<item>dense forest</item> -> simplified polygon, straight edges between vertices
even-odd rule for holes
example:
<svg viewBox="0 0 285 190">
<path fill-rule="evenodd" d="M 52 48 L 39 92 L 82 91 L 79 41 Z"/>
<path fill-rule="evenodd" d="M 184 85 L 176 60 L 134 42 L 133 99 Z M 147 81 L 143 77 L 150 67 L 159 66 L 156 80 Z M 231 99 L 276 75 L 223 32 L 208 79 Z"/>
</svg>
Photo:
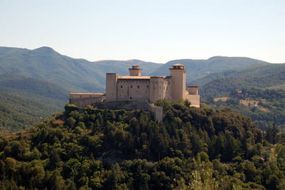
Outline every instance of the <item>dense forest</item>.
<svg viewBox="0 0 285 190">
<path fill-rule="evenodd" d="M 95 107 L 80 109 L 72 105 L 66 105 L 64 113 L 55 115 L 41 124 L 26 131 L 15 134 L 6 135 L 0 138 L 0 189 L 155 189 L 214 189 L 285 189 L 285 153 L 284 138 L 275 126 L 269 127 L 265 133 L 259 130 L 251 120 L 227 109 L 221 110 L 213 110 L 206 107 L 199 109 L 188 107 L 187 103 L 158 102 L 164 109 L 165 117 L 161 123 L 156 122 L 151 113 L 138 110 L 119 110 L 99 109 Z"/>
</svg>

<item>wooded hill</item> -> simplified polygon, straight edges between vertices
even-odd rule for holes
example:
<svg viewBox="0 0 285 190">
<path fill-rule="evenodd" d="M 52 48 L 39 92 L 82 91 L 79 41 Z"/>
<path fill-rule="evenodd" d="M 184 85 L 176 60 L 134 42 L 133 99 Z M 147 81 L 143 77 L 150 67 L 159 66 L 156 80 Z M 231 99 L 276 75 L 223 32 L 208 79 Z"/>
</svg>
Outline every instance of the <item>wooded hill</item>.
<svg viewBox="0 0 285 190">
<path fill-rule="evenodd" d="M 120 110 L 103 110 L 91 107 L 84 109 L 79 109 L 71 105 L 65 106 L 65 112 L 44 123 L 25 132 L 0 138 L 0 188 L 13 189 L 142 189 L 202 189 L 206 190 L 215 189 L 285 189 L 285 146 L 280 144 L 284 138 L 278 132 L 278 128 L 270 128 L 265 136 L 249 119 L 228 110 L 214 110 L 206 108 L 197 109 L 188 107 L 182 103 L 159 102 L 165 109 L 165 117 L 162 123 L 156 123 L 150 113 L 137 110 L 132 111 Z"/>
<path fill-rule="evenodd" d="M 230 108 L 251 117 L 254 121 L 258 122 L 259 126 L 263 127 L 269 124 L 274 124 L 285 127 L 285 64 L 272 64 L 264 66 L 260 66 L 253 68 L 240 71 L 233 71 L 214 74 L 208 76 L 196 82 L 200 84 L 201 90 L 201 96 L 204 102 L 214 107 L 223 108 Z"/>
</svg>

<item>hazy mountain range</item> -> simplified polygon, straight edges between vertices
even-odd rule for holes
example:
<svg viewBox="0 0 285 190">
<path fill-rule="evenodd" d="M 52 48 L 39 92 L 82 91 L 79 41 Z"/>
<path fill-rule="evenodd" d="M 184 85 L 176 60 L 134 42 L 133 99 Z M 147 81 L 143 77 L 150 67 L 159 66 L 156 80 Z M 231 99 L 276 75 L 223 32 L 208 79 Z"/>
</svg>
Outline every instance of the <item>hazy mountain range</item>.
<svg viewBox="0 0 285 190">
<path fill-rule="evenodd" d="M 105 83 L 105 72 L 115 72 L 121 74 L 127 74 L 130 66 L 137 63 L 143 70 L 143 74 L 148 75 L 168 75 L 170 66 L 176 63 L 181 63 L 185 65 L 187 73 L 187 79 L 188 83 L 205 85 L 210 82 L 229 76 L 239 75 L 239 72 L 243 73 L 243 70 L 248 70 L 248 81 L 252 80 L 256 81 L 255 76 L 266 76 L 271 79 L 275 78 L 264 74 L 276 75 L 274 73 L 280 73 L 281 69 L 279 69 L 275 66 L 264 61 L 242 57 L 226 57 L 218 56 L 203 60 L 183 59 L 173 60 L 163 64 L 138 60 L 128 60 L 124 61 L 112 60 L 107 60 L 91 62 L 84 59 L 76 59 L 63 55 L 48 47 L 43 47 L 33 50 L 18 48 L 0 47 L 0 112 L 2 116 L 7 115 L 8 119 L 0 119 L 0 127 L 13 127 L 26 125 L 20 118 L 19 123 L 12 118 L 32 117 L 31 121 L 35 121 L 40 116 L 46 116 L 55 111 L 60 110 L 67 101 L 68 91 L 88 91 L 92 92 L 99 91 L 104 91 Z M 27 110 L 33 109 L 32 113 L 40 113 L 38 114 L 27 114 Z M 283 68 L 283 64 L 277 67 Z M 23 105 L 18 103 L 23 101 Z M 279 79 L 283 81 L 283 77 Z M 278 81 L 278 85 L 282 82 Z"/>
</svg>

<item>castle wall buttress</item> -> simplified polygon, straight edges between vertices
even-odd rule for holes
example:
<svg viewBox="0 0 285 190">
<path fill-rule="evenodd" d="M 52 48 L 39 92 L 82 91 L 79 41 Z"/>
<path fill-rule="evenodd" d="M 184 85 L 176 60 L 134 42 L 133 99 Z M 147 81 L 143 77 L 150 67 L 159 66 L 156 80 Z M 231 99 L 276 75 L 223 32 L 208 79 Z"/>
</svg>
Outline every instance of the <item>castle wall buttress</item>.
<svg viewBox="0 0 285 190">
<path fill-rule="evenodd" d="M 118 75 L 115 73 L 107 73 L 106 76 L 106 101 L 116 101 L 117 99 L 117 81 Z"/>
<path fill-rule="evenodd" d="M 150 82 L 150 102 L 154 103 L 158 100 L 162 100 L 166 98 L 166 92 L 168 84 L 166 80 L 162 77 L 151 77 Z"/>
</svg>

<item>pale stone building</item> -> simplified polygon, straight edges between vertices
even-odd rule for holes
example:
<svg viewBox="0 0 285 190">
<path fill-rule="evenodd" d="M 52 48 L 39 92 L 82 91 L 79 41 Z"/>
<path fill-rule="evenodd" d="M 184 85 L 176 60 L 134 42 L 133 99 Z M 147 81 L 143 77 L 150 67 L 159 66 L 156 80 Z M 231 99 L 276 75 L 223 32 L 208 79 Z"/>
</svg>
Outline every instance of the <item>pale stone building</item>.
<svg viewBox="0 0 285 190">
<path fill-rule="evenodd" d="M 184 65 L 180 64 L 174 64 L 170 69 L 170 76 L 143 76 L 142 71 L 138 65 L 132 66 L 129 70 L 129 76 L 121 76 L 115 73 L 106 73 L 106 92 L 103 96 L 103 94 L 94 93 L 93 95 L 89 93 L 70 93 L 70 103 L 74 103 L 78 105 L 83 106 L 87 104 L 105 101 L 108 102 L 129 101 L 138 102 L 143 102 L 154 103 L 159 100 L 188 100 L 193 107 L 200 107 L 200 97 L 198 89 L 198 86 L 186 86 L 186 74 L 185 70 Z"/>
<path fill-rule="evenodd" d="M 170 76 L 162 77 L 164 76 L 142 76 L 142 72 L 140 68 L 136 65 L 129 69 L 131 75 L 127 76 L 121 76 L 115 73 L 106 73 L 106 101 L 146 101 L 152 103 L 156 102 L 158 100 L 188 100 L 192 106 L 196 107 L 200 107 L 200 98 L 197 86 L 186 86 L 186 75 L 184 65 L 177 64 L 170 68 Z"/>
</svg>

